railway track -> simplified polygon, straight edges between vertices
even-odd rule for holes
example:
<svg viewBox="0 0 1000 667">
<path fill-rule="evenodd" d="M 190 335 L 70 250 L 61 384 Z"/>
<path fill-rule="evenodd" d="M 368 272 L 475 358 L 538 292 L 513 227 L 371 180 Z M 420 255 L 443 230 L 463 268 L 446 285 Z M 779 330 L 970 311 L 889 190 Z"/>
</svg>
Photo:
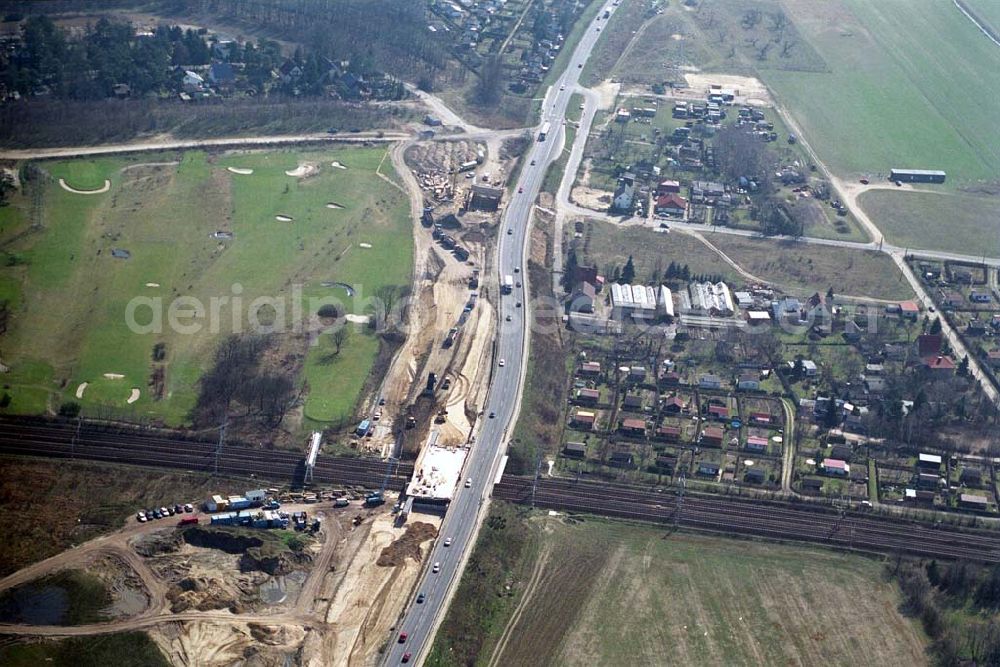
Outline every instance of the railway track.
<svg viewBox="0 0 1000 667">
<path fill-rule="evenodd" d="M 986 562 L 1000 562 L 1000 533 L 932 527 L 922 523 L 819 508 L 751 501 L 728 497 L 686 496 L 681 504 L 673 492 L 663 493 L 632 487 L 566 480 L 541 479 L 532 495 L 532 480 L 506 476 L 494 489 L 494 497 L 522 504 L 534 503 L 540 507 L 667 524 L 722 533 L 752 535 L 814 543 L 862 551 L 946 559 L 965 559 Z"/>
<path fill-rule="evenodd" d="M 74 423 L 3 419 L 0 423 L 0 452 L 7 454 L 64 458 L 142 465 L 211 473 L 216 470 L 216 443 L 179 437 L 161 433 L 127 429 L 110 429 L 82 423 L 79 428 Z M 225 445 L 219 455 L 217 468 L 220 475 L 252 477 L 264 481 L 287 482 L 301 482 L 305 473 L 303 457 L 293 452 L 257 449 L 241 445 Z M 377 459 L 321 456 L 314 468 L 314 482 L 354 485 L 380 488 L 388 475 L 387 488 L 398 491 L 403 489 L 413 472 L 412 464 L 395 464 Z"/>
</svg>

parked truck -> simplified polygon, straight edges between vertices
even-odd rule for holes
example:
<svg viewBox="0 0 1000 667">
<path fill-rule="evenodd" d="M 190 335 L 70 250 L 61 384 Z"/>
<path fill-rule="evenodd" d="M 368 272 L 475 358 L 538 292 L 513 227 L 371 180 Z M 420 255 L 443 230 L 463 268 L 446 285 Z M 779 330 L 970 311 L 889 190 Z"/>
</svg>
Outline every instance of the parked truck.
<svg viewBox="0 0 1000 667">
<path fill-rule="evenodd" d="M 365 497 L 364 503 L 365 507 L 374 507 L 379 506 L 385 503 L 384 495 L 380 492 L 375 492 Z"/>
</svg>

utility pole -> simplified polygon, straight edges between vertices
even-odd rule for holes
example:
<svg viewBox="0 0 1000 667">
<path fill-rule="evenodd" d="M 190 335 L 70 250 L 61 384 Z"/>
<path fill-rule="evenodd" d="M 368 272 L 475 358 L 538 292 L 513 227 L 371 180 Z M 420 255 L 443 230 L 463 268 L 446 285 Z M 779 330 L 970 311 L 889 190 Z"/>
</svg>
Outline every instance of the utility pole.
<svg viewBox="0 0 1000 667">
<path fill-rule="evenodd" d="M 76 429 L 73 436 L 71 440 L 71 458 L 75 459 L 75 447 L 77 440 L 79 437 L 82 425 L 82 416 L 78 414 L 77 417 L 77 422 Z"/>
<path fill-rule="evenodd" d="M 220 459 L 224 442 L 225 434 L 228 422 L 228 413 L 225 417 L 220 429 L 219 439 L 216 447 L 214 464 L 213 475 L 219 475 L 219 467 Z"/>
<path fill-rule="evenodd" d="M 540 472 L 541 456 L 541 452 L 538 452 L 536 459 L 536 467 L 532 486 L 531 499 L 531 506 L 533 510 L 535 507 L 535 499 L 537 486 Z"/>
<path fill-rule="evenodd" d="M 675 530 L 679 527 L 680 515 L 683 508 L 685 489 L 686 491 L 686 477 L 683 469 L 682 468 L 678 482 L 679 486 L 678 498 L 677 505 L 674 516 L 674 528 Z"/>
</svg>

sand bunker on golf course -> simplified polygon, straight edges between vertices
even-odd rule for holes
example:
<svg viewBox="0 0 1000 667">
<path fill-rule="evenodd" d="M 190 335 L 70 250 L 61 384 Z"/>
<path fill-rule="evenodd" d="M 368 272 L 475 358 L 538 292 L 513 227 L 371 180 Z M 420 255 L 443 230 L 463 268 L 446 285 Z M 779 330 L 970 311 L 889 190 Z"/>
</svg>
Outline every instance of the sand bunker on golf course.
<svg viewBox="0 0 1000 667">
<path fill-rule="evenodd" d="M 144 285 L 149 288 L 159 288 L 161 284 L 153 282 L 152 282 L 148 282 Z"/>
<path fill-rule="evenodd" d="M 300 164 L 298 167 L 292 170 L 286 170 L 285 173 L 288 176 L 303 178 L 317 174 L 319 170 L 318 166 L 311 164 Z"/>
<path fill-rule="evenodd" d="M 289 216 L 283 215 L 277 215 L 276 214 L 275 219 L 280 222 L 292 222 L 293 218 Z"/>
<path fill-rule="evenodd" d="M 103 375 L 106 379 L 115 380 L 122 379 L 125 377 L 123 374 L 115 373 L 104 373 Z"/>
<path fill-rule="evenodd" d="M 345 208 L 341 205 L 335 202 L 329 202 L 325 205 L 329 209 L 342 209 Z"/>
<path fill-rule="evenodd" d="M 372 245 L 368 243 L 358 243 L 359 247 L 368 249 L 372 248 Z"/>
<path fill-rule="evenodd" d="M 127 400 L 127 404 L 131 404 L 137 401 L 140 397 L 141 393 L 139 389 L 133 387 L 131 390 L 131 394 Z"/>
<path fill-rule="evenodd" d="M 370 316 L 364 315 L 350 314 L 346 314 L 345 319 L 350 322 L 360 324 L 367 324 L 370 320 Z"/>
<path fill-rule="evenodd" d="M 64 179 L 60 178 L 58 182 L 63 189 L 74 194 L 91 195 L 104 193 L 110 190 L 111 186 L 111 181 L 106 179 L 102 187 L 94 190 L 81 190 L 73 187 L 66 183 Z"/>
<path fill-rule="evenodd" d="M 83 382 L 78 385 L 76 390 L 75 395 L 77 399 L 82 399 L 85 391 L 88 385 L 88 382 Z"/>
<path fill-rule="evenodd" d="M 331 163 L 331 167 L 342 169 L 347 169 L 347 167 L 338 161 L 335 161 Z"/>
<path fill-rule="evenodd" d="M 227 167 L 227 171 L 235 174 L 244 175 L 249 175 L 253 174 L 253 169 L 243 168 Z"/>
</svg>

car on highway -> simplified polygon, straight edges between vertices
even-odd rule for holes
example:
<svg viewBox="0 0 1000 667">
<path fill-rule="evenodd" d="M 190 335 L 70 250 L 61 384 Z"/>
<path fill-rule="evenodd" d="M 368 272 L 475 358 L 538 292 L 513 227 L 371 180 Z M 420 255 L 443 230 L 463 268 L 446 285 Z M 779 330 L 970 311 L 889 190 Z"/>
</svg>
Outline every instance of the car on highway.
<svg viewBox="0 0 1000 667">
<path fill-rule="evenodd" d="M 444 542 L 444 547 L 450 547 L 452 543 L 452 538 L 446 538 Z"/>
<path fill-rule="evenodd" d="M 440 572 L 440 562 L 435 562 L 433 565 L 432 569 L 432 573 L 436 574 Z"/>
<path fill-rule="evenodd" d="M 513 232 L 512 228 L 508 228 L 507 233 L 508 235 L 512 235 L 513 233 Z"/>
<path fill-rule="evenodd" d="M 398 639 L 398 643 L 402 644 L 406 642 L 408 635 L 406 632 L 401 632 L 399 635 Z"/>
<path fill-rule="evenodd" d="M 403 654 L 402 659 L 401 658 L 402 663 L 407 663 L 411 660 L 412 656 L 412 654 L 413 653 L 407 652 Z"/>
<path fill-rule="evenodd" d="M 506 319 L 507 323 L 508 322 L 512 321 L 512 319 L 511 315 L 507 314 L 505 319 Z"/>
<path fill-rule="evenodd" d="M 530 162 L 530 165 L 533 166 L 536 164 L 536 160 L 534 159 L 533 158 Z"/>
<path fill-rule="evenodd" d="M 499 361 L 499 365 L 500 367 L 504 367 L 505 365 L 505 359 L 501 358 Z"/>
<path fill-rule="evenodd" d="M 472 482 L 471 478 L 470 478 L 466 480 L 465 484 L 465 488 L 471 488 L 471 484 Z"/>
<path fill-rule="evenodd" d="M 566 90 L 565 89 L 565 85 L 561 85 L 560 87 L 560 91 Z"/>
<path fill-rule="evenodd" d="M 581 63 L 577 65 L 577 67 L 582 69 L 583 65 L 582 63 Z"/>
<path fill-rule="evenodd" d="M 416 599 L 416 603 L 418 604 L 422 604 L 426 598 L 425 594 L 423 592 L 419 593 Z"/>
<path fill-rule="evenodd" d="M 519 187 L 518 189 L 518 193 L 523 193 L 523 187 Z"/>
<path fill-rule="evenodd" d="M 488 416 L 491 419 L 495 418 L 496 414 L 494 411 L 491 411 Z"/>
<path fill-rule="evenodd" d="M 521 307 L 522 305 L 522 304 L 519 300 L 516 304 L 516 307 Z"/>
<path fill-rule="evenodd" d="M 516 287 L 518 288 L 522 287 L 522 283 L 519 281 L 516 282 Z"/>
</svg>

